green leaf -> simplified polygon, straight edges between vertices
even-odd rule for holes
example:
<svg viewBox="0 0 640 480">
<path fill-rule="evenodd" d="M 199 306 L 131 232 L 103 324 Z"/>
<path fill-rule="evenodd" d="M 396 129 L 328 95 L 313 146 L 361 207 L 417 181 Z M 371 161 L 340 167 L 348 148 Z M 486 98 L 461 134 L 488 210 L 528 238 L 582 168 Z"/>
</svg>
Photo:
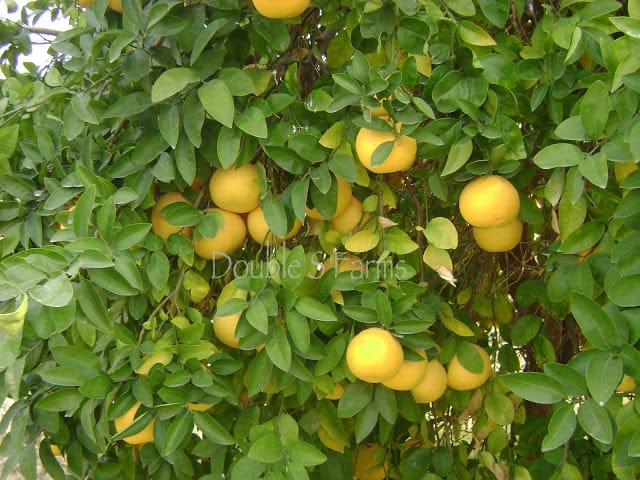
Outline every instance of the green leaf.
<svg viewBox="0 0 640 480">
<path fill-rule="evenodd" d="M 267 124 L 263 113 L 258 107 L 250 106 L 239 114 L 235 119 L 234 122 L 237 127 L 249 135 L 259 138 L 267 138 L 268 132 Z"/>
<path fill-rule="evenodd" d="M 140 243 L 151 229 L 151 223 L 133 223 L 135 224 L 126 225 L 116 233 L 113 244 L 114 250 L 126 250 Z"/>
<path fill-rule="evenodd" d="M 594 221 L 586 223 L 578 228 L 563 239 L 558 251 L 569 254 L 577 254 L 597 244 L 605 233 L 605 226 L 599 222 Z"/>
<path fill-rule="evenodd" d="M 580 405 L 578 412 L 578 422 L 585 432 L 596 440 L 606 445 L 610 444 L 613 440 L 613 431 L 607 410 L 599 405 L 594 399 L 589 398 Z"/>
<path fill-rule="evenodd" d="M 182 112 L 183 118 L 183 127 L 187 136 L 194 147 L 199 148 L 202 142 L 201 132 L 205 117 L 205 113 L 203 107 L 200 102 L 196 92 L 192 92 L 185 99 Z"/>
<path fill-rule="evenodd" d="M 395 391 L 385 387 L 381 384 L 376 384 L 374 387 L 374 402 L 381 417 L 385 419 L 388 423 L 392 425 L 395 423 L 398 413 L 398 408 L 397 399 Z"/>
<path fill-rule="evenodd" d="M 176 105 L 169 105 L 161 110 L 158 117 L 158 124 L 160 132 L 164 139 L 172 148 L 176 147 L 180 133 L 180 108 Z"/>
<path fill-rule="evenodd" d="M 539 151 L 533 158 L 534 163 L 539 167 L 543 169 L 548 169 L 560 167 L 568 167 L 577 165 L 582 162 L 583 157 L 583 153 L 576 145 L 564 143 L 557 143 L 548 146 Z"/>
<path fill-rule="evenodd" d="M 451 147 L 443 170 L 440 176 L 447 176 L 457 171 L 464 166 L 469 159 L 473 151 L 473 142 L 469 139 L 459 144 L 456 144 Z"/>
<path fill-rule="evenodd" d="M 232 435 L 212 416 L 204 412 L 192 412 L 197 428 L 201 430 L 207 439 L 218 445 L 233 445 L 235 441 Z"/>
<path fill-rule="evenodd" d="M 299 297 L 296 302 L 294 307 L 297 312 L 306 317 L 315 320 L 323 322 L 334 322 L 338 320 L 334 312 L 325 304 L 311 297 Z"/>
<path fill-rule="evenodd" d="M 633 189 L 626 195 L 623 198 L 618 205 L 614 213 L 614 218 L 628 218 L 640 213 L 640 189 Z"/>
<path fill-rule="evenodd" d="M 542 324 L 542 320 L 540 317 L 533 315 L 525 315 L 520 317 L 513 326 L 511 333 L 511 341 L 514 346 L 521 346 L 526 344 L 532 340 L 537 334 Z"/>
<path fill-rule="evenodd" d="M 265 346 L 267 354 L 276 367 L 285 372 L 289 372 L 291 366 L 292 352 L 285 331 L 279 327 L 275 327 L 267 338 Z"/>
<path fill-rule="evenodd" d="M 102 331 L 108 331 L 112 328 L 112 323 L 105 304 L 103 297 L 94 284 L 88 281 L 82 281 L 77 288 L 76 297 L 82 311 L 93 325 Z"/>
<path fill-rule="evenodd" d="M 310 329 L 308 320 L 305 317 L 294 310 L 290 310 L 285 313 L 285 320 L 287 327 L 287 331 L 291 338 L 294 346 L 303 353 L 308 352 L 310 347 Z"/>
<path fill-rule="evenodd" d="M 473 16 L 476 12 L 473 0 L 444 0 L 444 2 L 447 6 L 449 8 L 455 12 L 463 16 Z"/>
<path fill-rule="evenodd" d="M 327 459 L 326 455 L 321 451 L 312 445 L 301 440 L 292 440 L 287 446 L 287 452 L 289 461 L 297 463 L 306 466 L 310 466 L 319 465 L 325 462 Z"/>
<path fill-rule="evenodd" d="M 121 97 L 114 103 L 108 107 L 106 111 L 102 115 L 102 119 L 111 118 L 125 118 L 132 117 L 147 110 L 152 104 L 150 93 L 142 92 L 135 92 Z"/>
<path fill-rule="evenodd" d="M 266 223 L 271 231 L 278 237 L 285 237 L 288 233 L 286 212 L 283 204 L 279 197 L 272 195 L 267 195 L 262 202 L 262 206 Z"/>
<path fill-rule="evenodd" d="M 615 336 L 611 333 L 615 331 L 613 322 L 600 306 L 590 298 L 578 293 L 572 293 L 570 297 L 570 309 L 584 336 L 594 347 L 604 349 L 615 345 Z"/>
<path fill-rule="evenodd" d="M 442 217 L 435 217 L 429 221 L 424 231 L 424 234 L 428 241 L 436 247 L 442 249 L 455 249 L 458 245 L 458 233 L 453 223 L 449 219 Z"/>
<path fill-rule="evenodd" d="M 218 18 L 200 30 L 194 41 L 189 63 L 193 66 L 200 56 L 208 44 L 222 28 L 228 24 L 229 20 L 226 18 Z"/>
<path fill-rule="evenodd" d="M 355 253 L 361 253 L 373 250 L 379 243 L 381 238 L 380 233 L 369 230 L 361 230 L 352 235 L 344 241 L 344 246 L 346 250 Z"/>
<path fill-rule="evenodd" d="M 270 464 L 279 461 L 283 456 L 284 450 L 279 437 L 274 433 L 266 433 L 260 437 L 254 442 L 250 444 L 249 450 L 247 454 L 248 457 L 259 462 Z"/>
<path fill-rule="evenodd" d="M 57 390 L 41 399 L 35 403 L 34 407 L 41 410 L 53 412 L 57 412 L 72 411 L 78 408 L 83 399 L 82 395 L 74 388 L 66 389 Z"/>
<path fill-rule="evenodd" d="M 621 359 L 612 357 L 606 352 L 602 351 L 600 355 L 593 356 L 587 366 L 585 377 L 589 391 L 596 402 L 603 404 L 609 400 L 622 377 L 623 371 L 623 363 Z"/>
<path fill-rule="evenodd" d="M 163 440 L 160 450 L 165 456 L 175 451 L 188 439 L 192 432 L 194 424 L 191 412 L 184 412 L 177 415 L 173 418 L 166 431 Z"/>
<path fill-rule="evenodd" d="M 200 81 L 199 77 L 195 71 L 189 68 L 181 67 L 165 70 L 156 80 L 152 87 L 151 96 L 152 103 L 158 103 L 178 93 L 188 85 Z"/>
<path fill-rule="evenodd" d="M 463 42 L 476 46 L 491 46 L 496 45 L 495 40 L 484 29 L 468 20 L 462 20 L 458 23 L 457 28 L 458 34 Z"/>
<path fill-rule="evenodd" d="M 19 127 L 18 123 L 13 125 L 7 125 L 0 128 L 0 150 L 2 153 L 2 155 L 8 158 L 12 156 L 18 144 L 19 136 Z"/>
<path fill-rule="evenodd" d="M 510 2 L 509 0 L 479 0 L 479 5 L 482 12 L 487 19 L 496 27 L 503 28 L 509 16 Z"/>
<path fill-rule="evenodd" d="M 167 286 L 170 270 L 170 263 L 168 258 L 162 251 L 156 251 L 151 254 L 145 271 L 153 287 L 158 290 L 162 290 Z"/>
<path fill-rule="evenodd" d="M 50 307 L 63 307 L 69 304 L 73 298 L 73 287 L 65 272 L 60 272 L 52 277 L 43 284 L 35 286 L 29 291 L 29 295 L 40 303 Z"/>
<path fill-rule="evenodd" d="M 385 249 L 393 253 L 400 255 L 406 255 L 418 249 L 419 247 L 417 243 L 413 241 L 405 231 L 398 227 L 392 227 L 386 230 L 383 239 Z"/>
<path fill-rule="evenodd" d="M 500 425 L 510 425 L 513 421 L 515 413 L 513 404 L 507 396 L 501 393 L 489 393 L 484 400 L 484 408 L 489 418 L 497 424 Z"/>
<path fill-rule="evenodd" d="M 608 181 L 608 168 L 606 156 L 601 151 L 594 154 L 587 154 L 579 165 L 578 167 L 581 174 L 588 180 L 595 185 L 601 188 L 606 188 Z"/>
<path fill-rule="evenodd" d="M 202 105 L 207 113 L 215 120 L 227 127 L 232 128 L 235 114 L 235 108 L 233 98 L 225 82 L 218 79 L 214 79 L 198 89 L 198 96 Z"/>
<path fill-rule="evenodd" d="M 371 160 L 371 164 L 373 167 L 378 166 L 384 163 L 391 153 L 395 145 L 395 141 L 385 141 L 376 147 L 372 155 Z"/>
<path fill-rule="evenodd" d="M 88 236 L 88 229 L 93 208 L 95 207 L 96 190 L 95 186 L 91 185 L 85 191 L 78 199 L 76 206 L 72 213 L 73 223 L 73 231 L 77 238 L 80 238 Z"/>
<path fill-rule="evenodd" d="M 113 382 L 106 374 L 101 373 L 84 381 L 78 390 L 84 397 L 94 399 L 104 399 L 112 388 Z"/>
<path fill-rule="evenodd" d="M 379 413 L 375 403 L 372 402 L 366 405 L 367 406 L 356 415 L 355 424 L 355 436 L 358 443 L 362 442 L 373 430 L 377 424 Z"/>
<path fill-rule="evenodd" d="M 562 400 L 564 396 L 562 385 L 557 381 L 551 377 L 539 372 L 521 372 L 505 375 L 500 377 L 507 387 L 517 395 L 526 400 L 537 403 L 544 404 L 549 404 L 556 403 Z"/>
<path fill-rule="evenodd" d="M 626 17 L 609 17 L 609 20 L 621 31 L 625 34 L 631 37 L 636 38 L 640 38 L 640 19 L 636 18 Z"/>
<path fill-rule="evenodd" d="M 373 384 L 358 381 L 348 384 L 342 397 L 340 398 L 337 411 L 340 418 L 350 418 L 354 416 L 368 405 L 373 400 Z"/>
<path fill-rule="evenodd" d="M 606 292 L 609 299 L 615 304 L 621 307 L 635 307 L 640 306 L 640 300 L 638 293 L 640 290 L 640 275 L 629 275 L 631 276 L 624 277 L 606 286 Z"/>
<path fill-rule="evenodd" d="M 580 106 L 580 115 L 586 134 L 592 139 L 598 139 L 603 132 L 609 115 L 610 103 L 608 88 L 600 79 L 591 84 L 581 99 Z"/>
<path fill-rule="evenodd" d="M 53 385 L 62 386 L 72 386 L 76 387 L 81 385 L 86 379 L 86 377 L 83 371 L 76 367 L 66 366 L 61 366 L 59 367 L 54 367 L 39 373 L 39 375 L 44 381 Z"/>
<path fill-rule="evenodd" d="M 542 452 L 547 452 L 555 449 L 565 444 L 572 436 L 575 430 L 577 423 L 577 419 L 573 409 L 573 406 L 563 402 L 554 410 L 548 425 L 548 432 L 543 438 L 541 448 Z"/>
</svg>

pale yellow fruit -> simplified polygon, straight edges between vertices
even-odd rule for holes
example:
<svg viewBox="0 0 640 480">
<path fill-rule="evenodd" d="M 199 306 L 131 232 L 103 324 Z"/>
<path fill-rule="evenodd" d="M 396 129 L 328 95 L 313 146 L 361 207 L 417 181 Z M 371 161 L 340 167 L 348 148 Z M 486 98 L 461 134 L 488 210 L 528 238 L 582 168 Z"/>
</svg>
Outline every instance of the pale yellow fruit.
<svg viewBox="0 0 640 480">
<path fill-rule="evenodd" d="M 202 412 L 206 411 L 213 407 L 213 404 L 199 403 L 188 402 L 187 404 L 187 408 L 191 411 Z"/>
<path fill-rule="evenodd" d="M 503 177 L 496 175 L 490 175 L 475 178 L 464 187 L 459 200 L 459 207 L 462 217 L 471 225 L 477 227 L 493 227 L 504 226 L 517 218 L 520 207 L 520 200 L 517 191 L 513 185 Z"/>
<path fill-rule="evenodd" d="M 212 238 L 204 237 L 197 241 L 194 240 L 195 253 L 201 257 L 208 260 L 217 259 L 221 258 L 242 246 L 246 237 L 246 227 L 243 219 L 240 215 L 221 209 L 212 208 L 208 211 L 218 211 L 223 217 L 223 225 L 217 229 L 216 235 Z"/>
<path fill-rule="evenodd" d="M 190 204 L 180 192 L 170 192 L 158 198 L 152 208 L 151 213 L 151 217 L 152 231 L 157 235 L 165 240 L 172 234 L 181 232 L 187 235 L 190 233 L 190 228 L 186 227 L 173 225 L 166 220 L 161 214 L 162 209 L 169 205 L 182 202 L 185 203 Z"/>
<path fill-rule="evenodd" d="M 362 127 L 358 133 L 356 139 L 356 152 L 359 159 L 364 166 L 369 170 L 375 173 L 391 173 L 406 170 L 412 166 L 416 159 L 417 143 L 415 139 L 406 135 L 398 136 L 390 132 L 381 132 Z M 372 158 L 374 153 L 379 146 L 387 142 L 394 142 L 393 148 L 390 154 L 380 165 L 372 166 Z M 396 125 L 399 130 L 399 124 Z"/>
<path fill-rule="evenodd" d="M 634 379 L 628 375 L 624 374 L 622 379 L 616 388 L 616 392 L 623 393 L 628 393 L 636 390 L 637 385 Z"/>
<path fill-rule="evenodd" d="M 151 369 L 154 365 L 159 363 L 163 365 L 166 365 L 170 363 L 174 355 L 168 350 L 161 350 L 150 355 L 145 358 L 140 366 L 136 372 L 141 375 L 147 375 Z"/>
<path fill-rule="evenodd" d="M 51 453 L 55 456 L 63 456 L 63 453 L 59 446 L 55 444 L 51 444 L 50 447 Z"/>
<path fill-rule="evenodd" d="M 354 475 L 357 480 L 384 480 L 387 476 L 390 467 L 389 463 L 386 459 L 386 453 L 384 447 L 378 444 L 372 444 L 361 445 L 355 456 L 355 468 Z"/>
<path fill-rule="evenodd" d="M 78 4 L 79 7 L 84 8 L 93 5 L 95 2 L 95 0 L 78 0 L 77 4 Z"/>
<path fill-rule="evenodd" d="M 316 208 L 310 209 L 306 207 L 306 213 L 309 218 L 316 220 L 330 220 L 340 215 L 348 208 L 352 195 L 352 190 L 351 183 L 339 177 L 336 177 L 338 190 L 335 213 L 331 219 L 325 219 Z"/>
<path fill-rule="evenodd" d="M 447 374 L 444 368 L 438 359 L 434 359 L 428 362 L 424 376 L 414 387 L 411 391 L 413 397 L 416 402 L 421 404 L 428 403 L 438 400 L 445 392 L 447 387 Z"/>
<path fill-rule="evenodd" d="M 141 444 L 153 442 L 154 438 L 153 430 L 155 421 L 154 417 L 143 430 L 136 434 L 123 438 L 124 441 L 130 444 Z M 115 419 L 114 424 L 117 434 L 133 423 L 136 413 L 141 405 L 141 402 L 137 401 L 127 412 Z"/>
<path fill-rule="evenodd" d="M 408 391 L 413 389 L 422 379 L 425 375 L 428 363 L 426 353 L 423 349 L 416 352 L 425 360 L 417 361 L 409 360 L 405 359 L 398 373 L 389 379 L 382 382 L 383 385 L 394 390 L 403 391 Z"/>
<path fill-rule="evenodd" d="M 214 334 L 219 341 L 232 348 L 239 348 L 239 339 L 234 335 L 242 312 L 238 312 L 227 316 L 215 317 L 212 321 Z M 240 289 L 234 288 L 233 283 L 229 283 L 222 291 L 218 299 L 218 308 L 231 299 L 234 298 L 247 299 L 248 292 Z"/>
<path fill-rule="evenodd" d="M 353 231 L 359 224 L 363 215 L 362 204 L 356 197 L 352 195 L 349 203 L 346 209 L 339 215 L 334 217 L 330 222 L 331 227 L 343 234 L 347 234 Z"/>
<path fill-rule="evenodd" d="M 449 387 L 458 391 L 472 390 L 481 386 L 487 381 L 491 374 L 492 370 L 489 356 L 485 350 L 477 345 L 473 345 L 482 358 L 482 371 L 479 373 L 474 373 L 466 369 L 461 363 L 456 354 L 448 364 L 447 373 L 447 382 Z"/>
<path fill-rule="evenodd" d="M 254 241 L 263 245 L 269 245 L 282 244 L 284 241 L 294 237 L 298 233 L 301 228 L 301 223 L 296 219 L 292 228 L 285 237 L 276 237 L 270 230 L 265 219 L 263 210 L 260 206 L 248 213 L 246 220 L 247 228 L 249 234 Z"/>
<path fill-rule="evenodd" d="M 614 172 L 617 183 L 621 184 L 629 174 L 635 171 L 639 168 L 637 163 L 633 161 L 629 161 L 625 162 L 614 162 Z"/>
<path fill-rule="evenodd" d="M 116 12 L 121 13 L 123 12 L 122 0 L 108 0 L 108 5 L 110 9 Z M 127 0 L 130 1 L 132 0 Z"/>
<path fill-rule="evenodd" d="M 354 255 L 348 255 L 343 257 L 329 257 L 322 265 L 322 272 L 323 274 L 336 267 L 336 260 L 337 262 L 337 270 L 336 274 L 348 271 L 360 271 L 363 277 L 367 272 L 367 265 L 362 259 Z"/>
<path fill-rule="evenodd" d="M 333 391 L 325 395 L 324 398 L 331 400 L 339 400 L 342 396 L 343 395 L 345 390 L 342 384 L 338 382 L 339 383 L 335 383 L 333 387 Z"/>
<path fill-rule="evenodd" d="M 253 164 L 249 163 L 239 167 L 233 166 L 226 169 L 219 169 L 215 171 L 211 177 L 209 184 L 209 188 L 211 200 L 219 207 L 230 212 L 239 213 L 247 213 L 255 209 L 259 204 L 260 188 L 258 168 Z"/>
<path fill-rule="evenodd" d="M 519 219 L 515 219 L 506 225 L 497 227 L 473 227 L 473 236 L 478 246 L 482 249 L 488 252 L 506 252 L 511 250 L 519 244 L 522 236 L 523 228 L 523 223 Z"/>
<path fill-rule="evenodd" d="M 296 17 L 302 14 L 308 7 L 310 3 L 310 0 L 253 0 L 254 7 L 264 17 L 275 19 L 286 19 Z"/>
<path fill-rule="evenodd" d="M 347 347 L 346 354 L 347 366 L 354 376 L 366 382 L 373 383 L 383 382 L 396 375 L 402 366 L 404 358 L 402 347 L 396 338 L 388 331 L 378 327 L 372 327 L 362 331 L 352 338 Z"/>
</svg>

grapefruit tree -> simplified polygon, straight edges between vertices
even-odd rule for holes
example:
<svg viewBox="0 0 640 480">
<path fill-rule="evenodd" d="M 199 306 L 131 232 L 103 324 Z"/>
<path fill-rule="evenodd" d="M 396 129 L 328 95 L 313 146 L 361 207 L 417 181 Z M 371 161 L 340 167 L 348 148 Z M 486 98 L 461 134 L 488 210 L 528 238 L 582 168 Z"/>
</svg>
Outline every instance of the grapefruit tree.
<svg viewBox="0 0 640 480">
<path fill-rule="evenodd" d="M 2 479 L 17 468 L 26 479 L 35 479 L 39 462 L 53 479 L 310 479 L 637 478 L 640 474 L 640 410 L 635 396 L 640 375 L 640 174 L 636 165 L 640 159 L 640 1 L 590 0 L 259 0 L 37 0 L 21 11 L 20 22 L 0 20 L 0 397 L 11 401 L 1 423 Z M 48 65 L 18 64 L 36 38 L 45 38 L 52 58 Z M 37 27 L 41 16 L 67 17 L 71 28 L 61 33 Z"/>
</svg>

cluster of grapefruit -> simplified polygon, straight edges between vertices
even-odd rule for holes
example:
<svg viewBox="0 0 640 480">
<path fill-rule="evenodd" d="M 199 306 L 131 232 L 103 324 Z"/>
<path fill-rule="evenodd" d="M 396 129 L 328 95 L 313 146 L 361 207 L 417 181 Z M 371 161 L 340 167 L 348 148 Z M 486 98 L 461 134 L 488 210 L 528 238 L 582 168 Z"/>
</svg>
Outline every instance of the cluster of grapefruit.
<svg viewBox="0 0 640 480">
<path fill-rule="evenodd" d="M 509 251 L 516 247 L 521 240 L 523 229 L 523 222 L 518 218 L 520 207 L 520 201 L 518 193 L 514 186 L 504 177 L 497 175 L 489 175 L 476 178 L 463 187 L 458 204 L 462 217 L 473 227 L 473 236 L 478 246 L 488 252 L 504 252 Z"/>
<path fill-rule="evenodd" d="M 381 383 L 391 389 L 399 391 L 410 391 L 417 403 L 429 403 L 437 400 L 443 395 L 448 387 L 458 391 L 472 390 L 484 384 L 490 376 L 492 371 L 489 357 L 485 350 L 473 344 L 482 362 L 482 367 L 478 373 L 472 372 L 463 365 L 456 355 L 451 359 L 446 370 L 437 358 L 429 360 L 424 350 L 415 351 L 413 357 L 406 357 L 402 345 L 389 331 L 378 327 L 371 327 L 363 330 L 352 338 L 346 349 L 346 359 L 348 368 L 356 378 L 369 383 Z"/>
<path fill-rule="evenodd" d="M 217 206 L 208 209 L 209 214 L 220 216 L 221 222 L 214 236 L 193 239 L 195 253 L 204 259 L 212 260 L 233 252 L 243 245 L 248 234 L 258 244 L 269 245 L 281 242 L 296 235 L 302 226 L 297 220 L 285 238 L 273 236 L 267 224 L 260 203 L 260 186 L 258 169 L 255 164 L 249 163 L 243 165 L 217 169 L 210 178 L 209 189 L 211 200 Z M 190 234 L 190 228 L 171 224 L 163 215 L 162 210 L 169 205 L 176 203 L 192 204 L 179 192 L 169 192 L 158 198 L 151 211 L 152 230 L 157 235 L 166 240 L 171 234 L 178 233 Z"/>
</svg>

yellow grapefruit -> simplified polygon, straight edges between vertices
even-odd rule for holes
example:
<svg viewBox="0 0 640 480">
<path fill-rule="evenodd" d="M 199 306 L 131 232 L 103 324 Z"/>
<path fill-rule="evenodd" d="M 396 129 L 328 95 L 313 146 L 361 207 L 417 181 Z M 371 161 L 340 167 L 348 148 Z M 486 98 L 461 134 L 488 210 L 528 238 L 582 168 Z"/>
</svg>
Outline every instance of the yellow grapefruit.
<svg viewBox="0 0 640 480">
<path fill-rule="evenodd" d="M 520 207 L 520 200 L 517 191 L 513 185 L 503 177 L 496 175 L 489 175 L 476 178 L 468 183 L 462 191 L 459 201 L 459 207 L 462 217 L 471 225 L 477 227 L 494 227 L 503 226 L 517 219 Z"/>
<path fill-rule="evenodd" d="M 402 347 L 396 338 L 388 331 L 378 327 L 371 327 L 362 331 L 352 338 L 347 347 L 346 354 L 347 366 L 354 376 L 366 382 L 373 383 L 382 382 L 391 378 L 396 375 L 402 366 L 404 358 Z"/>
<path fill-rule="evenodd" d="M 219 227 L 214 238 L 204 237 L 197 241 L 194 240 L 195 253 L 201 257 L 208 260 L 221 258 L 237 249 L 244 243 L 246 236 L 246 227 L 244 221 L 240 215 L 222 209 L 212 208 L 208 211 L 218 211 L 223 217 L 223 226 Z"/>
<path fill-rule="evenodd" d="M 635 390 L 637 386 L 635 380 L 631 377 L 629 375 L 625 374 L 619 384 L 616 388 L 616 392 L 623 393 L 627 393 L 631 392 Z"/>
<path fill-rule="evenodd" d="M 459 391 L 472 390 L 482 385 L 487 381 L 491 374 L 491 368 L 490 357 L 484 349 L 474 344 L 473 346 L 480 355 L 482 362 L 482 371 L 479 373 L 474 373 L 466 369 L 459 360 L 456 353 L 448 365 L 447 372 L 447 382 L 449 387 Z"/>
<path fill-rule="evenodd" d="M 154 438 L 153 430 L 155 421 L 154 417 L 143 430 L 136 434 L 123 438 L 124 441 L 130 444 L 141 444 L 153 442 Z M 142 403 L 138 401 L 126 412 L 122 415 L 114 420 L 114 425 L 117 433 L 123 430 L 133 423 L 136 413 Z"/>
<path fill-rule="evenodd" d="M 428 363 L 426 353 L 423 349 L 416 352 L 425 360 L 416 361 L 405 359 L 398 373 L 389 379 L 381 383 L 392 390 L 404 391 L 412 390 L 422 379 L 425 375 Z"/>
<path fill-rule="evenodd" d="M 78 0 L 77 4 L 78 4 L 79 7 L 84 8 L 93 5 L 95 2 L 95 0 Z"/>
<path fill-rule="evenodd" d="M 473 227 L 473 236 L 478 246 L 482 249 L 488 252 L 506 252 L 511 250 L 519 244 L 522 236 L 523 228 L 523 223 L 517 218 L 506 225 L 497 227 Z"/>
<path fill-rule="evenodd" d="M 336 177 L 338 191 L 336 205 L 336 209 L 333 218 L 342 214 L 348 207 L 350 203 L 352 195 L 352 188 L 349 182 L 339 177 Z M 306 207 L 306 215 L 315 220 L 332 220 L 330 219 L 325 219 L 316 208 L 310 209 Z"/>
<path fill-rule="evenodd" d="M 296 17 L 302 14 L 306 10 L 310 3 L 310 0 L 253 0 L 254 7 L 264 17 L 275 19 L 286 19 Z"/>
<path fill-rule="evenodd" d="M 369 170 L 375 173 L 391 173 L 406 170 L 412 166 L 416 159 L 417 143 L 415 139 L 406 135 L 398 136 L 389 132 L 381 132 L 362 127 L 356 138 L 356 153 L 362 164 Z M 372 161 L 373 154 L 379 146 L 387 142 L 394 142 L 393 148 L 387 158 L 380 164 L 373 166 Z M 396 124 L 398 131 L 401 124 Z"/>
<path fill-rule="evenodd" d="M 270 230 L 265 219 L 263 210 L 260 206 L 248 213 L 246 220 L 247 228 L 250 237 L 256 242 L 263 245 L 269 245 L 280 244 L 284 241 L 293 237 L 298 233 L 301 228 L 301 223 L 296 219 L 292 228 L 285 237 L 276 237 Z"/>
<path fill-rule="evenodd" d="M 174 225 L 168 222 L 161 214 L 163 208 L 171 204 L 182 202 L 190 204 L 180 192 L 170 192 L 159 197 L 152 208 L 151 213 L 151 217 L 152 231 L 157 235 L 165 240 L 172 234 L 182 232 L 188 235 L 191 228 Z"/>
<path fill-rule="evenodd" d="M 356 197 L 352 195 L 349 203 L 346 209 L 341 214 L 334 217 L 330 222 L 331 227 L 343 234 L 347 234 L 354 230 L 359 224 L 363 215 L 362 204 Z"/>
<path fill-rule="evenodd" d="M 110 9 L 116 12 L 121 13 L 123 12 L 122 0 L 108 0 L 108 5 Z"/>
<path fill-rule="evenodd" d="M 239 213 L 247 213 L 259 206 L 260 186 L 258 169 L 254 164 L 248 163 L 239 167 L 233 166 L 226 169 L 219 169 L 215 171 L 211 177 L 209 184 L 209 188 L 211 200 L 219 207 L 230 212 Z"/>
<path fill-rule="evenodd" d="M 143 362 L 137 370 L 136 372 L 141 375 L 147 375 L 153 366 L 158 363 L 165 365 L 169 364 L 173 358 L 173 354 L 168 350 L 164 349 L 154 353 L 145 358 Z"/>
<path fill-rule="evenodd" d="M 447 386 L 447 374 L 444 368 L 437 358 L 428 362 L 424 376 L 414 387 L 411 391 L 412 395 L 417 403 L 429 403 L 437 400 L 445 393 Z"/>
<path fill-rule="evenodd" d="M 242 312 L 238 312 L 226 316 L 216 317 L 212 320 L 214 334 L 219 341 L 232 348 L 239 348 L 239 339 L 234 335 Z M 248 294 L 246 290 L 237 289 L 233 283 L 228 283 L 223 289 L 218 299 L 218 308 L 231 299 L 234 298 L 246 299 Z"/>
</svg>

